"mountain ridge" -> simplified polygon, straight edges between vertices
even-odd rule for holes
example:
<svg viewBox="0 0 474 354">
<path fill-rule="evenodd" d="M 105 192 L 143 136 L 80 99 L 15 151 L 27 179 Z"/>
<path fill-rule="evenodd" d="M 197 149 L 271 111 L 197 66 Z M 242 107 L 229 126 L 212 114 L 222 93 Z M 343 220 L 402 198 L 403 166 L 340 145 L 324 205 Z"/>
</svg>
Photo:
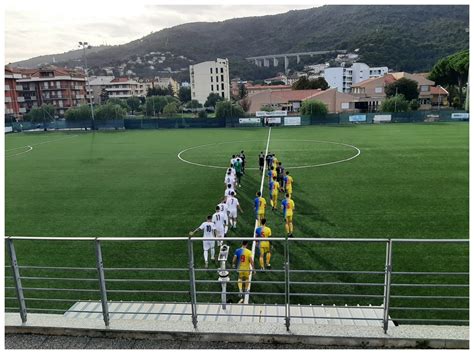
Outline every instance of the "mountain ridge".
<svg viewBox="0 0 474 354">
<path fill-rule="evenodd" d="M 304 51 L 346 49 L 350 51 L 358 48 L 362 61 L 375 66 L 387 66 L 391 69 L 416 72 L 429 70 L 439 58 L 469 47 L 469 18 L 468 5 L 326 5 L 320 7 L 301 10 L 293 10 L 281 14 L 238 18 L 215 22 L 193 22 L 166 28 L 125 44 L 105 48 L 97 52 L 88 52 L 88 61 L 95 72 L 99 73 L 103 67 L 123 67 L 123 72 L 142 72 L 144 76 L 166 69 L 170 72 L 181 72 L 192 63 L 213 60 L 218 57 L 228 58 L 237 63 L 236 70 L 243 67 L 246 71 L 253 70 L 244 61 L 245 57 L 253 56 Z M 136 57 L 147 60 L 146 56 L 153 52 L 164 53 L 165 59 L 160 63 L 151 57 L 153 64 L 136 62 Z M 76 66 L 80 59 L 61 61 L 66 66 Z"/>
</svg>

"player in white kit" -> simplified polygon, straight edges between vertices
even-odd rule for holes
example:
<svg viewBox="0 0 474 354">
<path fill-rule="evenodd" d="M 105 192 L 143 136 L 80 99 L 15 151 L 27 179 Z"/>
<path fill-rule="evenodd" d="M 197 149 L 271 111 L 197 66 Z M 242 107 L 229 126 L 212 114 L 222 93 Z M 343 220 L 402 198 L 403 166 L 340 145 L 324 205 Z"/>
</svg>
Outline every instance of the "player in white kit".
<svg viewBox="0 0 474 354">
<path fill-rule="evenodd" d="M 236 177 L 232 175 L 231 171 L 228 171 L 225 177 L 225 178 L 224 182 L 226 186 L 230 183 L 235 190 Z"/>
<path fill-rule="evenodd" d="M 233 184 L 229 184 L 228 183 L 227 188 L 224 193 L 225 198 L 226 197 L 230 197 L 232 192 L 235 196 L 235 191 L 232 185 Z"/>
<path fill-rule="evenodd" d="M 231 227 L 235 229 L 236 228 L 237 218 L 237 207 L 243 214 L 243 211 L 240 205 L 238 200 L 235 196 L 235 192 L 231 192 L 231 193 L 230 197 L 227 197 L 226 203 L 228 208 L 229 214 L 229 223 Z"/>
<path fill-rule="evenodd" d="M 227 204 L 226 203 L 227 197 L 223 197 L 225 198 L 217 205 L 219 207 L 220 211 L 224 213 L 227 217 L 227 223 L 225 226 L 224 233 L 227 234 L 229 222 L 228 215 L 229 215 L 228 210 Z"/>
<path fill-rule="evenodd" d="M 207 218 L 207 221 L 203 222 L 199 227 L 189 233 L 190 237 L 199 230 L 203 230 L 203 248 L 204 252 L 205 268 L 208 268 L 208 251 L 210 250 L 212 260 L 215 260 L 215 247 L 216 227 L 212 221 L 212 217 L 210 214 Z"/>
<path fill-rule="evenodd" d="M 216 229 L 216 235 L 217 243 L 219 247 L 222 246 L 225 235 L 226 230 L 226 226 L 228 223 L 228 216 L 226 212 L 222 211 L 221 211 L 219 206 L 216 206 L 216 211 L 213 215 L 212 217 L 212 221 L 215 225 Z"/>
</svg>

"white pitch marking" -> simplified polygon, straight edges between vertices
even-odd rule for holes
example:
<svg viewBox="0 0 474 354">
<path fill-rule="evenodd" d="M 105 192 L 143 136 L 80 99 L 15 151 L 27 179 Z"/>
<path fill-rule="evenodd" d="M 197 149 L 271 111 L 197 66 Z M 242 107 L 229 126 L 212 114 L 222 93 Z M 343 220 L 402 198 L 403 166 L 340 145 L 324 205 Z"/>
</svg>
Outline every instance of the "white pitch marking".
<svg viewBox="0 0 474 354">
<path fill-rule="evenodd" d="M 265 157 L 264 162 L 260 187 L 260 192 L 263 197 L 263 186 L 265 178 L 265 173 L 267 166 L 267 161 L 266 157 L 268 153 L 269 144 L 270 140 L 271 132 L 271 126 L 269 129 L 266 147 L 264 157 Z M 249 285 L 248 290 L 249 290 L 245 295 L 244 303 L 248 305 L 249 299 L 249 292 L 250 294 L 252 276 L 252 272 L 250 272 L 249 279 Z M 254 261 L 254 269 L 256 268 L 255 251 L 256 246 L 256 242 L 254 241 L 253 240 L 252 247 L 252 257 Z M 259 225 L 258 226 L 258 221 L 256 218 L 255 223 L 255 225 L 252 236 L 253 237 L 255 236 L 256 230 Z"/>
<path fill-rule="evenodd" d="M 34 144 L 28 145 L 23 146 L 6 150 L 4 151 L 7 152 L 12 151 L 28 147 L 30 149 L 28 150 L 17 154 L 9 155 L 5 155 L 5 157 L 11 157 L 16 156 L 29 152 L 33 150 L 33 146 L 36 146 L 48 143 L 54 142 L 71 138 L 79 136 L 80 135 L 74 135 L 66 137 L 52 140 L 50 140 Z"/>
<path fill-rule="evenodd" d="M 361 150 L 357 147 L 349 144 L 329 141 L 312 140 L 288 139 L 274 139 L 274 141 L 284 141 L 307 142 L 326 143 L 330 144 L 346 146 L 356 150 L 356 154 L 348 158 L 340 160 L 317 164 L 310 165 L 292 166 L 285 166 L 285 169 L 299 169 L 319 167 L 346 162 L 356 158 L 361 154 Z M 222 169 L 227 169 L 228 167 L 203 164 L 194 162 L 184 159 L 181 155 L 187 151 L 200 148 L 202 147 L 219 145 L 224 144 L 244 142 L 248 142 L 261 141 L 259 140 L 245 140 L 241 141 L 233 141 L 217 143 L 206 144 L 187 148 L 179 152 L 177 156 L 181 161 L 189 164 L 204 167 Z M 250 167 L 245 168 L 251 170 L 256 170 L 259 168 Z"/>
<path fill-rule="evenodd" d="M 11 157 L 21 155 L 29 152 L 34 149 L 33 148 L 33 147 L 29 145 L 21 147 L 23 148 L 28 147 L 29 149 L 25 151 L 11 155 L 5 156 L 6 157 Z M 18 148 L 14 149 L 11 150 L 17 150 Z M 11 151 L 10 149 L 9 151 Z"/>
</svg>

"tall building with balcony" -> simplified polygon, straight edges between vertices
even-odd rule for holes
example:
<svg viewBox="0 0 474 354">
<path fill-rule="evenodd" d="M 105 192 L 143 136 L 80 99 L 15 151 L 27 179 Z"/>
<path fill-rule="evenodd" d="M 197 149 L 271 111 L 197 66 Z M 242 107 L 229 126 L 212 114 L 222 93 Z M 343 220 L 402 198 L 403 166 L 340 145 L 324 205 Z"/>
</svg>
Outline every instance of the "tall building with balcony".
<svg viewBox="0 0 474 354">
<path fill-rule="evenodd" d="M 25 113 L 29 112 L 34 107 L 39 107 L 44 104 L 52 104 L 55 108 L 55 116 L 59 117 L 63 117 L 67 109 L 77 106 L 86 102 L 85 97 L 86 92 L 85 85 L 85 77 L 83 73 L 78 71 L 52 66 L 49 66 L 27 71 L 20 69 L 18 70 L 23 73 L 22 77 L 16 80 L 17 87 L 21 87 L 22 95 L 24 99 L 24 103 Z"/>
<path fill-rule="evenodd" d="M 112 80 L 107 84 L 105 89 L 108 95 L 108 98 L 114 98 L 125 99 L 129 98 L 133 96 L 146 96 L 146 84 L 137 81 L 126 77 L 117 77 Z"/>
<path fill-rule="evenodd" d="M 91 98 L 94 104 L 100 104 L 104 103 L 103 100 L 103 93 L 107 86 L 114 78 L 114 76 L 92 76 L 88 78 L 89 81 L 87 87 L 87 99 L 89 103 Z"/>
<path fill-rule="evenodd" d="M 6 118 L 13 121 L 21 119 L 21 116 L 26 113 L 25 103 L 25 99 L 23 95 L 23 87 L 17 84 L 17 80 L 21 79 L 23 75 L 20 70 L 5 66 L 5 97 L 5 112 Z"/>
<path fill-rule="evenodd" d="M 388 73 L 388 67 L 370 67 L 364 63 L 353 63 L 351 67 L 333 67 L 324 69 L 324 77 L 331 88 L 336 88 L 338 92 L 350 93 L 353 85 L 366 80 L 373 78 L 381 77 Z"/>
<path fill-rule="evenodd" d="M 204 104 L 209 94 L 212 93 L 218 94 L 224 98 L 230 100 L 230 88 L 229 65 L 228 59 L 221 59 L 217 58 L 216 61 L 210 61 L 199 63 L 194 65 L 190 65 L 190 75 L 191 99 L 199 101 L 199 103 Z"/>
</svg>

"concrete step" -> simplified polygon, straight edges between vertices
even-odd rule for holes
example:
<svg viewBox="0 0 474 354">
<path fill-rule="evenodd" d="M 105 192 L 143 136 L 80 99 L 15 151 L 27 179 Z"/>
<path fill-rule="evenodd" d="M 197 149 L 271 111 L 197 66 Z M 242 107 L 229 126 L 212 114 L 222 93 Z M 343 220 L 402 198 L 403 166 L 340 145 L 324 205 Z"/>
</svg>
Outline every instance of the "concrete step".
<svg viewBox="0 0 474 354">
<path fill-rule="evenodd" d="M 290 305 L 291 324 L 339 325 L 352 326 L 382 326 L 383 306 L 362 306 Z M 197 304 L 198 321 L 211 322 L 273 323 L 285 323 L 285 306 L 276 304 L 227 304 L 225 310 L 220 303 Z M 110 320 L 119 319 L 149 320 L 158 321 L 191 321 L 191 305 L 187 303 L 158 303 L 136 302 L 109 302 Z M 70 318 L 81 318 L 102 319 L 102 309 L 100 301 L 81 301 L 74 304 L 63 316 Z M 389 326 L 394 327 L 393 322 L 389 320 Z"/>
</svg>

